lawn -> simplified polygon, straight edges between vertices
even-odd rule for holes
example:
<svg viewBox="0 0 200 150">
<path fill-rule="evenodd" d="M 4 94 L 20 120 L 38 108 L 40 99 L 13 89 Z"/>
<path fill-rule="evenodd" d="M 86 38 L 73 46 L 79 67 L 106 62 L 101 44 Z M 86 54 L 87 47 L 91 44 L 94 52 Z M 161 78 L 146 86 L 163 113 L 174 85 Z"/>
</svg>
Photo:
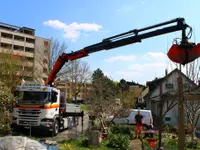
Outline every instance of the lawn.
<svg viewBox="0 0 200 150">
<path fill-rule="evenodd" d="M 113 150 L 109 148 L 105 145 L 107 145 L 107 141 L 105 140 L 103 140 L 101 146 L 99 147 L 89 147 L 81 141 L 84 141 L 84 138 L 80 138 L 80 139 L 68 141 L 69 140 L 65 140 L 59 143 L 58 144 L 59 150 Z"/>
</svg>

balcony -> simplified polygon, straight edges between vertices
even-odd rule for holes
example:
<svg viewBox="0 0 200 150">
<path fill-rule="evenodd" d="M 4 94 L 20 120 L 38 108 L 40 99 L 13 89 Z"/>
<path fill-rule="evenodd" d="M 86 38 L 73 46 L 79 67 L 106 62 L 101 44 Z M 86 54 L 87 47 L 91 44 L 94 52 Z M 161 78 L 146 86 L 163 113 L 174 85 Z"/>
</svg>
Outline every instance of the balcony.
<svg viewBox="0 0 200 150">
<path fill-rule="evenodd" d="M 33 58 L 34 56 L 34 54 L 32 53 L 30 53 L 22 51 L 15 50 L 14 52 L 13 50 L 13 54 L 16 55 L 22 56 L 29 57 Z"/>
<path fill-rule="evenodd" d="M 30 38 L 26 38 L 26 42 L 25 46 L 30 48 L 34 48 L 35 40 L 35 39 Z"/>
<path fill-rule="evenodd" d="M 27 61 L 22 64 L 26 67 L 33 67 L 34 63 L 33 62 L 29 62 Z"/>
<path fill-rule="evenodd" d="M 13 40 L 14 39 L 12 39 L 1 37 L 1 43 L 10 44 L 12 44 Z"/>
<path fill-rule="evenodd" d="M 9 30 L 1 29 L 0 27 L 0 32 L 3 33 L 7 33 L 8 34 L 20 36 L 30 38 L 34 38 L 34 35 L 27 34 L 22 32 L 17 32 L 19 31 L 15 32 Z"/>
<path fill-rule="evenodd" d="M 20 41 L 23 42 L 25 41 L 25 38 L 22 36 L 14 35 L 14 40 Z"/>
<path fill-rule="evenodd" d="M 24 46 L 24 42 L 22 41 L 14 40 L 14 45 L 21 46 L 25 47 Z"/>
<path fill-rule="evenodd" d="M 33 73 L 33 71 L 29 71 L 21 70 L 22 71 L 18 71 L 16 74 L 17 76 L 21 76 L 32 77 Z"/>
<path fill-rule="evenodd" d="M 34 44 L 32 43 L 25 43 L 25 47 L 34 48 Z"/>
<path fill-rule="evenodd" d="M 33 75 L 33 71 L 28 72 L 30 71 L 23 71 L 23 76 L 32 77 Z"/>
</svg>

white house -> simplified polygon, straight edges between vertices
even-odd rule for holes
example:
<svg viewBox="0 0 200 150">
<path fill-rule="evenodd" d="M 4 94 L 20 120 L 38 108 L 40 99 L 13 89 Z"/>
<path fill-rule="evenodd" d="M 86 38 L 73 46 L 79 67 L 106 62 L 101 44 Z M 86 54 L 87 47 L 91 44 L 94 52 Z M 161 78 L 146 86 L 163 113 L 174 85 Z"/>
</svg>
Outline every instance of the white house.
<svg viewBox="0 0 200 150">
<path fill-rule="evenodd" d="M 152 81 L 147 83 L 147 86 L 143 93 L 144 98 L 146 102 L 147 108 L 151 110 L 154 117 L 157 118 L 159 117 L 160 113 L 160 100 L 164 101 L 163 102 L 163 108 L 164 122 L 170 125 L 174 126 L 178 124 L 178 111 L 177 102 L 178 98 L 177 93 L 178 93 L 177 89 L 178 87 L 177 80 L 180 75 L 182 77 L 183 85 L 183 89 L 185 92 L 190 90 L 191 89 L 196 89 L 198 86 L 192 81 L 184 74 L 179 70 L 177 69 L 175 69 L 164 77 L 162 78 L 156 78 L 156 79 Z M 171 120 L 169 121 L 165 121 L 165 117 L 170 117 Z M 185 116 L 185 121 L 187 122 L 186 118 Z"/>
</svg>

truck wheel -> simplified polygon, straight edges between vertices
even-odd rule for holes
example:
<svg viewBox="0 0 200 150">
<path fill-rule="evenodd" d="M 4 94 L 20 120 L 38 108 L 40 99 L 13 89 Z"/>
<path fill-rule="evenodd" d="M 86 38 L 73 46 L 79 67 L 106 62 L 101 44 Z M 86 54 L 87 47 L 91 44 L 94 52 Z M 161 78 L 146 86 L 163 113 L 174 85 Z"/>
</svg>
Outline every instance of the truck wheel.
<svg viewBox="0 0 200 150">
<path fill-rule="evenodd" d="M 54 121 L 53 130 L 53 136 L 56 136 L 59 132 L 59 124 L 58 120 L 56 120 Z"/>
</svg>

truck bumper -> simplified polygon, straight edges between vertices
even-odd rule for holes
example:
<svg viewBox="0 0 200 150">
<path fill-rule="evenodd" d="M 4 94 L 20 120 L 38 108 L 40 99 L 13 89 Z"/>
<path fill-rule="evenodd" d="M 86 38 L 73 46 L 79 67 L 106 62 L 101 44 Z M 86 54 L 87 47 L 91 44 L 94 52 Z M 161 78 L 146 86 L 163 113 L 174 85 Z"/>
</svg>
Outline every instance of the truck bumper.
<svg viewBox="0 0 200 150">
<path fill-rule="evenodd" d="M 37 126 L 30 126 L 32 127 L 29 126 L 19 125 L 15 123 L 13 123 L 12 125 L 11 123 L 11 128 L 13 128 L 15 130 L 20 130 L 18 131 L 25 129 L 30 129 L 31 127 L 31 130 L 41 131 L 45 132 L 43 131 L 47 132 L 52 131 L 52 126 L 47 126 L 43 125 Z"/>
</svg>

